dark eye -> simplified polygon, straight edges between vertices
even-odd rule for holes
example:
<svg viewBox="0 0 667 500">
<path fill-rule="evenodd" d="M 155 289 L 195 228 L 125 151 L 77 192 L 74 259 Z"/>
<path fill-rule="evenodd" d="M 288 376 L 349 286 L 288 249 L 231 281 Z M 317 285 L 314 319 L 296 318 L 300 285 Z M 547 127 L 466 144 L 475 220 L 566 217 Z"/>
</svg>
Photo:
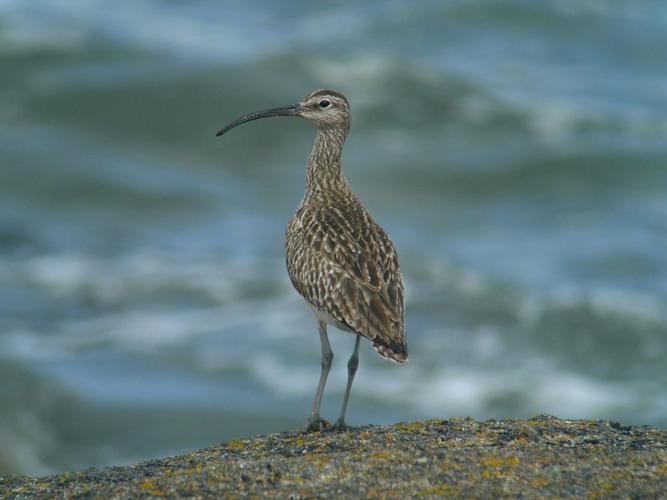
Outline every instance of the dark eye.
<svg viewBox="0 0 667 500">
<path fill-rule="evenodd" d="M 322 100 L 319 102 L 319 106 L 322 108 L 325 108 L 329 106 L 330 105 L 330 101 L 326 100 Z"/>
</svg>

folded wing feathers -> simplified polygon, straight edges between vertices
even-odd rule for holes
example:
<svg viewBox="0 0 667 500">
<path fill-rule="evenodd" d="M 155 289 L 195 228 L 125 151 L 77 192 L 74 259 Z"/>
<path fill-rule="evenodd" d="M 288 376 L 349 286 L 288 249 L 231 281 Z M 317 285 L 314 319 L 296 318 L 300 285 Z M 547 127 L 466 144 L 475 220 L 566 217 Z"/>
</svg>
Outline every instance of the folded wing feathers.
<svg viewBox="0 0 667 500">
<path fill-rule="evenodd" d="M 333 266 L 333 276 L 331 276 L 332 294 L 329 313 L 355 331 L 371 340 L 376 351 L 383 357 L 399 362 L 407 361 L 407 348 L 404 331 L 403 285 L 396 255 L 393 245 L 385 233 L 370 217 L 364 214 L 368 218 L 362 226 L 371 228 L 360 241 L 340 222 L 329 215 L 319 219 L 322 238 L 322 244 L 318 247 L 324 262 L 331 262 Z"/>
</svg>

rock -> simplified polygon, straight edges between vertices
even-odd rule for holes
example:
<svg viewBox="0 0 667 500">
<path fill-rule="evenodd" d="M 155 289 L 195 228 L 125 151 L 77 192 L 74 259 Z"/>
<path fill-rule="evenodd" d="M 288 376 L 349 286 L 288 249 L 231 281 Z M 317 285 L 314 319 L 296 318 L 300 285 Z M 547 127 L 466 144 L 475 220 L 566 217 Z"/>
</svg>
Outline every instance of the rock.
<svg viewBox="0 0 667 500">
<path fill-rule="evenodd" d="M 176 497 L 187 496 L 202 497 L 247 496 L 295 498 L 330 497 L 361 498 L 458 496 L 484 498 L 528 496 L 533 497 L 640 497 L 655 498 L 667 496 L 667 431 L 648 427 L 628 427 L 609 421 L 562 420 L 546 414 L 529 420 L 519 419 L 478 422 L 471 419 L 428 420 L 384 426 L 368 426 L 345 431 L 304 434 L 284 433 L 245 439 L 237 439 L 189 454 L 129 466 L 76 472 L 38 478 L 11 476 L 0 478 L 0 496 L 9 498 L 66 497 L 132 498 L 154 496 Z"/>
</svg>

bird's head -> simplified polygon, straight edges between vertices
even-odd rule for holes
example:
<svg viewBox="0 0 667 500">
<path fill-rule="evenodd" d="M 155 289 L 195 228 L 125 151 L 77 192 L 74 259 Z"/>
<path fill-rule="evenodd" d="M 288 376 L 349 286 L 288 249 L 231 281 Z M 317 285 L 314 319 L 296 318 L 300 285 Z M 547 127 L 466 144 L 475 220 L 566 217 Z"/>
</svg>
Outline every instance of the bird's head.
<svg viewBox="0 0 667 500">
<path fill-rule="evenodd" d="M 348 102 L 344 95 L 336 91 L 320 89 L 313 92 L 307 96 L 299 103 L 247 114 L 232 121 L 219 130 L 216 135 L 220 136 L 237 126 L 248 121 L 274 116 L 298 116 L 304 118 L 314 124 L 320 129 L 330 129 L 342 131 L 347 134 L 350 124 L 350 110 Z"/>
<path fill-rule="evenodd" d="M 346 130 L 350 127 L 350 109 L 348 101 L 344 95 L 336 91 L 321 89 L 313 92 L 304 98 L 299 105 L 301 111 L 298 115 L 313 123 L 319 128 L 338 128 Z"/>
</svg>

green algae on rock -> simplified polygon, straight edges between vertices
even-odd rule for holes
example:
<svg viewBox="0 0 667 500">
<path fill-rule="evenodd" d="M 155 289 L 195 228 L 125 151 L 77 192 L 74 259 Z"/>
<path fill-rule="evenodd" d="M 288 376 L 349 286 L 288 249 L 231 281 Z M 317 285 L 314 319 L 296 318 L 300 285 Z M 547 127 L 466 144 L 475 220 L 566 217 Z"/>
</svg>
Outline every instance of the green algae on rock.
<svg viewBox="0 0 667 500">
<path fill-rule="evenodd" d="M 288 433 L 236 439 L 189 454 L 146 462 L 132 466 L 83 471 L 38 478 L 15 476 L 0 478 L 0 496 L 10 498 L 49 497 L 53 496 L 106 498 L 167 497 L 209 497 L 230 496 L 311 498 L 320 497 L 381 498 L 460 496 L 481 498 L 528 496 L 607 498 L 624 496 L 658 498 L 667 495 L 667 430 L 645 427 L 625 427 L 609 421 L 564 420 L 544 415 L 527 420 L 519 419 L 478 422 L 469 418 L 419 421 L 388 426 L 366 426 L 345 431 L 304 434 Z"/>
</svg>

